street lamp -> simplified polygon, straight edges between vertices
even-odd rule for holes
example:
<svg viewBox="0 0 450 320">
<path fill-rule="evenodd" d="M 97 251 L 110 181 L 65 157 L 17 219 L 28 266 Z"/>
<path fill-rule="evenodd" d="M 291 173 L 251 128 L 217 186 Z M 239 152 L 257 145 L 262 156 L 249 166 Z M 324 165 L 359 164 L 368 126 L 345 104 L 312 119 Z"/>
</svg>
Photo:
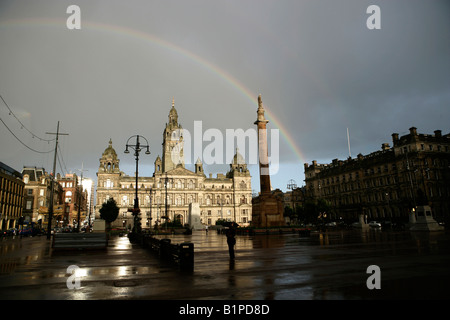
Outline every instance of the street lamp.
<svg viewBox="0 0 450 320">
<path fill-rule="evenodd" d="M 292 216 L 295 217 L 295 211 L 294 194 L 294 189 L 298 188 L 296 183 L 295 180 L 291 179 L 288 181 L 287 188 L 289 190 L 291 190 L 292 209 Z"/>
<path fill-rule="evenodd" d="M 129 152 L 128 148 L 132 148 L 135 152 L 134 154 L 136 162 L 136 178 L 135 193 L 134 208 L 131 210 L 134 217 L 134 222 L 133 233 L 137 234 L 141 234 L 141 229 L 139 220 L 139 216 L 140 208 L 139 210 L 138 189 L 138 169 L 139 153 L 143 150 L 140 148 L 146 148 L 145 154 L 150 154 L 148 141 L 144 136 L 134 135 L 127 140 L 126 147 L 124 153 L 128 154 Z M 136 138 L 136 144 L 129 144 L 129 142 L 132 138 Z M 139 141 L 140 138 L 144 139 L 147 144 L 141 144 Z"/>
</svg>

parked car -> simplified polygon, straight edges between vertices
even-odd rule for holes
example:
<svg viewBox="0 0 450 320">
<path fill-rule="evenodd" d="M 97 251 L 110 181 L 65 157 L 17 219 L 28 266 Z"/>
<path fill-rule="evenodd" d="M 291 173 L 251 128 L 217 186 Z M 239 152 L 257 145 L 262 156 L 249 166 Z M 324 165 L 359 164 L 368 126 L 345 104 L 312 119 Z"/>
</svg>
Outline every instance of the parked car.
<svg viewBox="0 0 450 320">
<path fill-rule="evenodd" d="M 369 224 L 370 227 L 379 228 L 381 228 L 381 223 L 374 221 L 370 221 Z"/>
</svg>

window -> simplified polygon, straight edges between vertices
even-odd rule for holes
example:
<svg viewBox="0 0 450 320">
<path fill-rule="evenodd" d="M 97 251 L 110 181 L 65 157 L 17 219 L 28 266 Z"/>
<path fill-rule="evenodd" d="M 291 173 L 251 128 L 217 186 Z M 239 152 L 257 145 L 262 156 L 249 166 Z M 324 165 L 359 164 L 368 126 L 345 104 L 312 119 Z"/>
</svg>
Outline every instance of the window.
<svg viewBox="0 0 450 320">
<path fill-rule="evenodd" d="M 105 185 L 106 188 L 113 188 L 113 182 L 109 179 L 107 179 Z"/>
</svg>

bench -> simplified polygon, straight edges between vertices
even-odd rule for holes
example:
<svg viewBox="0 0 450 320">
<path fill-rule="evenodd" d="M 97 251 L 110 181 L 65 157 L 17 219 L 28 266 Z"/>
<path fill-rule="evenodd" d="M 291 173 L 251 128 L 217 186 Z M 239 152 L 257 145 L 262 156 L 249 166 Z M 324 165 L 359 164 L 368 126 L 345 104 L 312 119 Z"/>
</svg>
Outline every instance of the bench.
<svg viewBox="0 0 450 320">
<path fill-rule="evenodd" d="M 57 249 L 103 249 L 107 247 L 108 243 L 107 234 L 105 233 L 57 233 L 53 235 L 52 248 Z"/>
</svg>

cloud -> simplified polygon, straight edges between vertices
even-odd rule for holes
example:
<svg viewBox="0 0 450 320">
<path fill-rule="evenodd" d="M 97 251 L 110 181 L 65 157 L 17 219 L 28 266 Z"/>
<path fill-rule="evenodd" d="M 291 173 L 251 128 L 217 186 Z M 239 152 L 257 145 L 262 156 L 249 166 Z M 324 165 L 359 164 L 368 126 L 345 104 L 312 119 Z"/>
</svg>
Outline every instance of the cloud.
<svg viewBox="0 0 450 320">
<path fill-rule="evenodd" d="M 135 134 L 147 136 L 151 146 L 147 174 L 151 175 L 153 161 L 161 151 L 162 135 L 173 96 L 182 126 L 192 131 L 195 120 L 203 120 L 203 128 L 234 129 L 254 128 L 258 93 L 262 94 L 264 105 L 281 123 L 280 129 L 291 137 L 302 154 L 301 158 L 283 137 L 280 146 L 280 171 L 271 179 L 274 186 L 284 189 L 287 181 L 293 177 L 300 186 L 303 179 L 303 162 L 348 157 L 346 128 L 350 129 L 352 155 L 378 150 L 383 142 L 390 142 L 392 132 L 405 132 L 413 125 L 421 132 L 430 133 L 437 129 L 449 132 L 450 44 L 450 5 L 445 1 L 198 1 L 78 1 L 81 11 L 82 29 L 77 31 L 65 29 L 66 9 L 72 3 L 65 1 L 3 1 L 0 5 L 0 93 L 12 107 L 31 114 L 30 125 L 39 134 L 55 130 L 57 120 L 70 136 L 63 141 L 67 167 L 79 168 L 82 162 L 90 166 L 88 174 L 95 178 L 99 158 L 111 137 L 121 160 L 121 167 L 132 166 L 133 159 L 121 154 L 127 138 Z M 19 166 L 33 162 L 51 168 L 51 159 L 16 146 L 14 138 L 2 127 L 1 144 L 11 152 L 2 152 L 1 161 Z M 381 9 L 381 30 L 370 30 L 366 28 L 367 6 L 377 4 Z M 9 125 L 19 131 L 14 120 L 3 114 Z M 277 128 L 272 120 L 268 128 Z M 254 177 L 254 189 L 259 188 Z M 251 173 L 257 176 L 257 167 Z"/>
</svg>

